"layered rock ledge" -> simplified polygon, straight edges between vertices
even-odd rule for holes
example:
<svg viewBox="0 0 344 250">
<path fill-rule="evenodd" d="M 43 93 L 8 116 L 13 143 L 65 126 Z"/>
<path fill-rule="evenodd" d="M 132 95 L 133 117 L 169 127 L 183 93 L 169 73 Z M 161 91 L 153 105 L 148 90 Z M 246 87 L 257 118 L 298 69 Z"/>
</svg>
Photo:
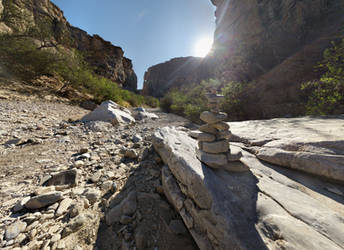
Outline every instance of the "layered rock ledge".
<svg viewBox="0 0 344 250">
<path fill-rule="evenodd" d="M 242 161 L 250 168 L 250 172 L 244 173 L 230 173 L 220 169 L 209 169 L 196 158 L 195 149 L 197 141 L 188 136 L 186 132 L 180 131 L 174 128 L 165 127 L 157 131 L 153 137 L 153 143 L 155 148 L 167 165 L 162 172 L 162 180 L 165 194 L 180 214 L 200 249 L 344 249 L 344 220 L 344 186 L 332 183 L 309 174 L 274 165 L 258 160 L 253 154 L 243 151 Z"/>
</svg>

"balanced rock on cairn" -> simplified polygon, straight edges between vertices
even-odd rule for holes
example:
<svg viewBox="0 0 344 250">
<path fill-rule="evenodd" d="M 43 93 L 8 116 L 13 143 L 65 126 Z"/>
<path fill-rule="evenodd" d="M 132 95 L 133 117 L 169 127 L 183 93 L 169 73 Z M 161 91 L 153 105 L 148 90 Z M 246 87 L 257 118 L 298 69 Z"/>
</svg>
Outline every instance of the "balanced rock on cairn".
<svg viewBox="0 0 344 250">
<path fill-rule="evenodd" d="M 212 93 L 207 95 L 210 111 L 206 111 L 200 114 L 200 119 L 206 123 L 198 129 L 202 132 L 196 137 L 199 142 L 196 150 L 197 156 L 200 161 L 212 168 L 222 168 L 229 171 L 236 172 L 244 172 L 250 169 L 240 161 L 242 154 L 240 151 L 235 152 L 231 152 L 229 142 L 232 135 L 229 129 L 229 125 L 223 121 L 228 117 L 226 113 L 219 112 L 219 103 L 223 96 Z"/>
</svg>

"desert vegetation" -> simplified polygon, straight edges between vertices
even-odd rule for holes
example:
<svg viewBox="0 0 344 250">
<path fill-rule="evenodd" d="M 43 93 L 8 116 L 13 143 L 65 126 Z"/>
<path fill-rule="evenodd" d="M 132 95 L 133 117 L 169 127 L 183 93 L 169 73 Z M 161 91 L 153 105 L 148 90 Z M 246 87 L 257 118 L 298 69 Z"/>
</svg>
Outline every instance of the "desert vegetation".
<svg viewBox="0 0 344 250">
<path fill-rule="evenodd" d="M 158 106 L 158 100 L 154 98 L 142 96 L 121 88 L 114 82 L 104 77 L 99 76 L 94 73 L 92 68 L 85 61 L 82 54 L 75 49 L 68 49 L 63 46 L 42 43 L 42 41 L 28 36 L 12 36 L 4 35 L 0 37 L 0 59 L 6 69 L 12 74 L 27 82 L 30 82 L 42 75 L 54 77 L 65 83 L 66 86 L 74 88 L 81 92 L 91 94 L 96 102 L 100 102 L 104 100 L 112 100 L 125 106 L 136 106 L 147 105 L 153 107 Z"/>
<path fill-rule="evenodd" d="M 306 97 L 306 106 L 307 114 L 315 115 L 316 114 L 324 115 L 333 114 L 340 114 L 344 112 L 344 39 L 340 42 L 333 42 L 331 47 L 325 50 L 323 57 L 323 61 L 315 68 L 323 72 L 320 80 L 304 83 L 301 88 L 304 92 Z"/>
<path fill-rule="evenodd" d="M 211 89 L 216 89 L 225 96 L 224 100 L 221 105 L 221 109 L 228 114 L 230 120 L 238 120 L 242 119 L 242 105 L 245 99 L 244 96 L 244 92 L 249 88 L 249 84 L 241 82 L 234 82 L 222 83 L 216 79 L 210 79 L 206 81 L 202 81 L 200 84 L 194 84 L 185 88 L 170 90 L 161 100 L 160 107 L 165 111 L 174 113 L 186 117 L 195 122 L 200 123 L 199 116 L 202 111 L 207 110 L 207 100 L 205 94 Z"/>
</svg>

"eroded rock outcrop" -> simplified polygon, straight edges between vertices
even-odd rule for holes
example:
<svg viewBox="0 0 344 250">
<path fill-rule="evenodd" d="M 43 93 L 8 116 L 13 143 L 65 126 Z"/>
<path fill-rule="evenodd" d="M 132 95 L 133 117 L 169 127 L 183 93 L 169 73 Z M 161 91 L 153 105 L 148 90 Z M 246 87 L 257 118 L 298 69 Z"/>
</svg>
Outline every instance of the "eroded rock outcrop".
<svg viewBox="0 0 344 250">
<path fill-rule="evenodd" d="M 110 79 L 128 89 L 133 90 L 137 90 L 137 78 L 130 59 L 126 58 L 122 49 L 104 40 L 97 35 L 91 36 L 84 31 L 70 25 L 64 16 L 62 11 L 56 6 L 48 0 L 31 0 L 27 1 L 19 0 L 14 1 L 8 0 L 2 0 L 0 3 L 0 34 L 25 35 L 34 37 L 42 46 L 53 48 L 57 46 L 61 46 L 67 49 L 76 48 L 84 54 L 86 60 L 91 66 L 95 68 L 95 72 L 100 75 Z M 37 33 L 43 38 L 38 40 Z"/>
<path fill-rule="evenodd" d="M 244 151 L 241 160 L 250 168 L 250 172 L 242 173 L 230 173 L 222 169 L 212 169 L 207 167 L 196 158 L 195 149 L 197 141 L 188 136 L 185 132 L 172 128 L 165 127 L 156 132 L 153 139 L 154 146 L 168 166 L 162 170 L 162 179 L 165 193 L 169 200 L 175 207 L 182 217 L 185 224 L 193 236 L 200 249 L 340 249 L 344 248 L 343 234 L 344 223 L 342 219 L 344 208 L 344 195 L 339 195 L 344 189 L 343 185 L 339 185 L 323 181 L 306 174 L 262 162 L 253 155 Z M 337 195 L 327 190 L 338 190 Z"/>
<path fill-rule="evenodd" d="M 194 57 L 182 57 L 180 58 L 174 58 L 169 61 L 150 67 L 145 73 L 144 78 L 144 82 L 142 94 L 147 95 L 158 97 L 162 97 L 169 89 L 179 87 L 185 86 L 186 82 L 187 84 L 200 82 L 201 79 L 205 79 L 210 77 L 211 73 L 208 69 L 207 65 L 202 58 Z"/>
</svg>

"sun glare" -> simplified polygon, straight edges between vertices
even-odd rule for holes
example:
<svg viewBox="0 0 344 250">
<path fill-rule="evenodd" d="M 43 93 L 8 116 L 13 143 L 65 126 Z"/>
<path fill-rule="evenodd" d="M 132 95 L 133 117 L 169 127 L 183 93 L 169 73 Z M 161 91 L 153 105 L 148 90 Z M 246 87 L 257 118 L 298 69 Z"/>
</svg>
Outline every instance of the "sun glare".
<svg viewBox="0 0 344 250">
<path fill-rule="evenodd" d="M 203 38 L 199 40 L 198 41 L 195 46 L 195 56 L 200 57 L 205 57 L 209 52 L 211 48 L 213 43 L 213 39 L 211 38 Z"/>
</svg>

